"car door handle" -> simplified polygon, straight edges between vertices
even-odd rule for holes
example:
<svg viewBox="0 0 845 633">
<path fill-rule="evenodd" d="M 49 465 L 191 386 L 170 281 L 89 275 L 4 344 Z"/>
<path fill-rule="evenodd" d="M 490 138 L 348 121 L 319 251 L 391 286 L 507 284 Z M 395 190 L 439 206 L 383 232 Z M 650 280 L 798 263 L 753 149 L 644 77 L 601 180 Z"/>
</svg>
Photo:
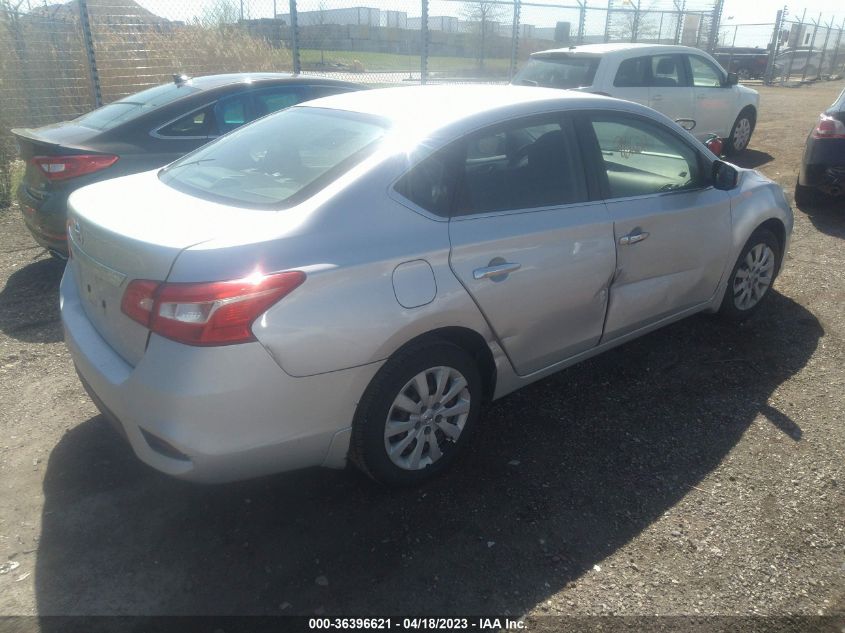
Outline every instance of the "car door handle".
<svg viewBox="0 0 845 633">
<path fill-rule="evenodd" d="M 499 276 L 504 276 L 521 268 L 521 264 L 517 263 L 506 262 L 476 269 L 473 272 L 473 279 L 478 280 L 487 279 Z"/>
<path fill-rule="evenodd" d="M 632 245 L 642 241 L 649 237 L 650 233 L 641 231 L 636 233 L 632 233 L 619 238 L 618 243 L 621 245 Z"/>
</svg>

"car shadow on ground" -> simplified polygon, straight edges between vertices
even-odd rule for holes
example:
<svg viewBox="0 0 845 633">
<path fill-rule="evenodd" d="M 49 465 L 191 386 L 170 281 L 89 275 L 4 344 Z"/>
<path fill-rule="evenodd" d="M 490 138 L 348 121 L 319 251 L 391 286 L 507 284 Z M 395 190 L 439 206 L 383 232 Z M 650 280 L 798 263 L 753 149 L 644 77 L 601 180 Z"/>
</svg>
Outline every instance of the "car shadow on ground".
<svg viewBox="0 0 845 633">
<path fill-rule="evenodd" d="M 796 205 L 798 209 L 808 217 L 818 231 L 841 239 L 845 239 L 845 196 L 841 196 L 836 199 L 829 199 L 818 203 Z"/>
<path fill-rule="evenodd" d="M 747 149 L 738 155 L 729 159 L 732 162 L 741 167 L 751 169 L 756 169 L 774 160 L 774 157 L 768 153 L 757 150 Z"/>
<path fill-rule="evenodd" d="M 0 293 L 0 328 L 6 335 L 25 342 L 53 343 L 64 339 L 60 320 L 58 290 L 65 264 L 47 256 L 15 271 L 9 278 Z"/>
<path fill-rule="evenodd" d="M 806 365 L 824 332 L 814 316 L 792 300 L 774 291 L 763 314 L 739 327 L 705 316 L 688 319 L 538 382 L 488 407 L 467 457 L 446 475 L 420 489 L 383 490 L 355 473 L 315 469 L 227 485 L 201 486 L 170 479 L 143 466 L 100 416 L 83 422 L 65 434 L 50 455 L 44 481 L 45 498 L 35 578 L 38 614 L 334 614 L 345 615 L 523 613 L 557 592 L 639 534 L 687 494 L 704 494 L 695 486 L 722 461 L 756 418 L 781 430 L 790 441 L 803 441 L 800 423 L 768 403 L 772 391 Z"/>
</svg>

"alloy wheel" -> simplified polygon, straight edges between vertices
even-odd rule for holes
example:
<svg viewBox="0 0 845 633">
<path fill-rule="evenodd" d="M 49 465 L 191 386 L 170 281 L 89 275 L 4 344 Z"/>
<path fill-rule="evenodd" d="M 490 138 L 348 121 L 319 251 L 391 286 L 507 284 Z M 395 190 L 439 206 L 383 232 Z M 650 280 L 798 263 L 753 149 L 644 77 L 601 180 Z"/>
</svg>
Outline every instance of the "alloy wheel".
<svg viewBox="0 0 845 633">
<path fill-rule="evenodd" d="M 750 140 L 752 130 L 751 121 L 746 117 L 742 117 L 736 124 L 732 141 L 735 151 L 741 151 L 746 148 Z"/>
<path fill-rule="evenodd" d="M 737 270 L 733 280 L 733 290 L 734 304 L 737 309 L 743 311 L 751 309 L 762 300 L 772 283 L 774 274 L 775 262 L 775 255 L 771 248 L 765 243 L 759 243 L 748 251 L 746 256 Z"/>
<path fill-rule="evenodd" d="M 449 448 L 449 444 L 457 442 L 465 427 L 471 408 L 471 396 L 467 379 L 455 368 L 443 366 L 438 366 L 424 370 L 409 380 L 396 396 L 389 410 L 384 429 L 384 447 L 392 463 L 405 470 L 421 470 L 438 461 Z"/>
</svg>

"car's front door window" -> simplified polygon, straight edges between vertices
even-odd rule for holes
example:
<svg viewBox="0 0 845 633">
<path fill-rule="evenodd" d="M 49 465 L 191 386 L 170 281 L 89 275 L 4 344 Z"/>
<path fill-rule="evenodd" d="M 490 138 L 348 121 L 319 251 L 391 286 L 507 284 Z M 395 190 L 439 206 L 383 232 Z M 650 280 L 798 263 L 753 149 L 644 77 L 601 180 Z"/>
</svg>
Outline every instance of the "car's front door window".
<svg viewBox="0 0 845 633">
<path fill-rule="evenodd" d="M 712 64 L 707 60 L 695 55 L 690 55 L 689 60 L 694 87 L 721 87 L 723 84 L 723 77 L 721 72 Z"/>
<path fill-rule="evenodd" d="M 619 198 L 693 188 L 701 185 L 697 153 L 685 143 L 657 125 L 635 118 L 609 116 L 592 118 L 592 127 L 599 144 L 604 170 L 607 176 L 608 198 Z"/>
</svg>

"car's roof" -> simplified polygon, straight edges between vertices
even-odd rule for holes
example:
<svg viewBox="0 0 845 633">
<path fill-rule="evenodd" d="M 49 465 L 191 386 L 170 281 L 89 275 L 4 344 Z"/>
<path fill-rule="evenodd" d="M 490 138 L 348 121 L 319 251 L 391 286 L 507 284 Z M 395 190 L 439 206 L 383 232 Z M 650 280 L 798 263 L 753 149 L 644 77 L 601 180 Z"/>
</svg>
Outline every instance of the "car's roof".
<svg viewBox="0 0 845 633">
<path fill-rule="evenodd" d="M 271 82 L 301 84 L 315 83 L 326 84 L 348 84 L 349 82 L 315 76 L 296 75 L 289 73 L 259 72 L 253 73 L 233 73 L 210 75 L 194 77 L 187 79 L 190 85 L 201 90 L 209 90 L 236 84 L 258 82 Z"/>
<path fill-rule="evenodd" d="M 387 88 L 346 93 L 324 97 L 298 106 L 326 108 L 372 115 L 388 120 L 396 127 L 411 126 L 421 131 L 429 131 L 479 115 L 496 113 L 502 110 L 512 110 L 515 114 L 546 110 L 550 104 L 557 109 L 563 109 L 583 107 L 585 103 L 594 105 L 600 102 L 615 104 L 623 102 L 597 95 L 548 88 L 507 85 L 429 85 Z"/>
<path fill-rule="evenodd" d="M 623 55 L 627 52 L 634 52 L 639 55 L 643 55 L 651 53 L 662 53 L 683 52 L 687 53 L 691 52 L 698 53 L 703 52 L 698 49 L 686 46 L 633 43 L 605 43 L 599 44 L 578 45 L 564 48 L 544 50 L 533 53 L 531 57 L 553 56 L 557 54 L 564 55 L 582 54 L 600 56 L 615 54 L 616 55 Z"/>
</svg>

